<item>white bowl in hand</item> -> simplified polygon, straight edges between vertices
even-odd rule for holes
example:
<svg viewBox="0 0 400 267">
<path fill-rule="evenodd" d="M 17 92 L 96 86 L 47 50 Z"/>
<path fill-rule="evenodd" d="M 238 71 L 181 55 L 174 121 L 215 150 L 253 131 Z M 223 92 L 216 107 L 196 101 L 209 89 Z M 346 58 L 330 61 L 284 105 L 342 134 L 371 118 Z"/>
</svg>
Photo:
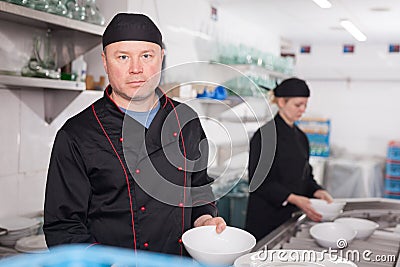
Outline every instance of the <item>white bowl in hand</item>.
<svg viewBox="0 0 400 267">
<path fill-rule="evenodd" d="M 331 213 L 329 214 L 336 213 L 340 213 L 346 204 L 346 202 L 336 201 L 329 203 L 327 201 L 320 199 L 311 198 L 310 201 L 313 208 L 319 213 Z"/>
<path fill-rule="evenodd" d="M 313 226 L 309 230 L 310 234 L 319 245 L 326 248 L 341 249 L 345 248 L 352 242 L 356 235 L 357 231 L 350 227 L 342 223 L 334 222 L 325 222 L 323 223 L 319 223 Z"/>
<path fill-rule="evenodd" d="M 321 221 L 323 222 L 327 222 L 334 221 L 342 212 L 341 210 L 337 212 L 319 212 L 322 216 L 322 217 Z"/>
<path fill-rule="evenodd" d="M 210 265 L 228 266 L 233 264 L 237 258 L 249 252 L 256 245 L 256 240 L 254 236 L 243 230 L 238 228 L 227 226 L 225 230 L 220 234 L 216 233 L 216 226 L 203 226 L 199 227 L 193 228 L 185 232 L 182 237 L 182 241 L 189 254 L 198 262 Z"/>
<path fill-rule="evenodd" d="M 366 239 L 373 234 L 373 233 L 379 226 L 378 224 L 372 221 L 366 219 L 356 218 L 351 218 L 343 217 L 345 218 L 340 218 L 335 220 L 335 222 L 342 223 L 346 224 L 352 228 L 357 231 L 356 239 Z"/>
</svg>

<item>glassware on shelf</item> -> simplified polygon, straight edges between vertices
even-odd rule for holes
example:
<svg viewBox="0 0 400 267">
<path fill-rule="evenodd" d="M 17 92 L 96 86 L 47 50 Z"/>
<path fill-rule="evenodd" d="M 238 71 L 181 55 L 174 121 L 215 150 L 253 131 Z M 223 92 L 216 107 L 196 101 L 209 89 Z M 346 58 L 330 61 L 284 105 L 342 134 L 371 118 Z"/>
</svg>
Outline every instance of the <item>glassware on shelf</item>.
<svg viewBox="0 0 400 267">
<path fill-rule="evenodd" d="M 25 5 L 29 7 L 40 11 L 44 11 L 47 12 L 49 5 L 48 0 L 27 0 Z"/>
<path fill-rule="evenodd" d="M 3 1 L 19 5 L 26 5 L 27 0 L 1 0 Z"/>
<path fill-rule="evenodd" d="M 21 72 L 23 76 L 37 77 L 46 78 L 56 79 L 60 79 L 60 71 L 56 69 L 56 59 L 51 44 L 51 35 L 50 30 L 47 33 L 45 38 L 39 36 L 34 38 L 33 45 L 33 51 L 31 56 L 26 66 L 22 68 Z"/>
<path fill-rule="evenodd" d="M 86 18 L 87 22 L 94 24 L 100 25 L 104 25 L 105 23 L 105 19 L 103 15 L 100 12 L 97 6 L 96 5 L 96 0 L 86 0 L 86 6 L 85 4 L 86 14 Z"/>
<path fill-rule="evenodd" d="M 85 2 L 82 0 L 68 0 L 66 3 L 67 8 L 69 12 L 67 16 L 71 18 L 76 20 L 85 21 L 87 18 L 86 13 Z"/>
<path fill-rule="evenodd" d="M 62 0 L 64 1 L 68 11 L 67 13 L 67 17 L 72 19 L 79 20 L 83 21 L 86 20 L 86 11 L 84 6 L 83 5 L 83 1 L 81 0 Z"/>
<path fill-rule="evenodd" d="M 67 16 L 68 11 L 67 8 L 64 3 L 60 0 L 49 0 L 49 6 L 47 12 L 50 13 L 62 16 Z"/>
</svg>

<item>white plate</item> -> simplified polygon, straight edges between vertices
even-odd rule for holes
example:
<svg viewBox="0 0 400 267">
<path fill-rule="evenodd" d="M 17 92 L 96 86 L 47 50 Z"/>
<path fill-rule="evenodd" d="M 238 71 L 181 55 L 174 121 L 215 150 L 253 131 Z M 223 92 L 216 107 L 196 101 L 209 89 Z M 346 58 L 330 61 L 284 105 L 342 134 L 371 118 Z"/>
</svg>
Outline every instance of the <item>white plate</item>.
<svg viewBox="0 0 400 267">
<path fill-rule="evenodd" d="M 22 217 L 8 217 L 6 218 L 0 218 L 0 228 L 3 228 L 10 232 L 13 231 L 18 231 L 33 227 L 40 224 L 38 220 Z"/>
<path fill-rule="evenodd" d="M 15 249 L 21 252 L 32 253 L 39 253 L 44 252 L 48 250 L 47 247 L 44 235 L 35 235 L 37 236 L 33 236 L 25 237 L 20 239 L 16 242 Z"/>
<path fill-rule="evenodd" d="M 271 266 L 280 267 L 349 267 L 357 267 L 353 262 L 340 258 L 335 255 L 334 254 L 331 260 L 330 257 L 327 253 L 323 254 L 320 252 L 309 250 L 287 250 L 284 249 L 280 250 L 270 250 L 266 252 L 255 252 L 244 255 L 235 260 L 234 267 L 273 267 Z"/>
</svg>

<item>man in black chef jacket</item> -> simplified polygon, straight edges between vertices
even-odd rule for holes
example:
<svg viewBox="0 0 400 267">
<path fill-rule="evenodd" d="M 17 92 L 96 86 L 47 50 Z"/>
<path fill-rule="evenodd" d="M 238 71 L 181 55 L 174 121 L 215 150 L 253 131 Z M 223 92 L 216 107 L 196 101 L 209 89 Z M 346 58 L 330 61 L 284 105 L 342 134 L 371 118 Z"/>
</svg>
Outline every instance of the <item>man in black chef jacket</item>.
<svg viewBox="0 0 400 267">
<path fill-rule="evenodd" d="M 207 174 L 207 163 L 208 159 L 206 137 L 196 113 L 187 106 L 170 99 L 158 87 L 164 53 L 161 32 L 146 15 L 121 13 L 114 17 L 103 34 L 103 63 L 110 82 L 102 98 L 66 122 L 58 132 L 53 147 L 47 178 L 44 221 L 44 232 L 48 246 L 72 243 L 100 244 L 174 254 L 185 254 L 180 236 L 189 228 L 207 225 L 216 225 L 216 232 L 222 232 L 227 226 L 222 218 L 218 217 L 210 184 L 211 180 Z"/>
<path fill-rule="evenodd" d="M 319 222 L 323 217 L 313 209 L 309 200 L 311 197 L 323 199 L 331 203 L 332 199 L 329 193 L 321 188 L 313 178 L 312 168 L 309 162 L 309 143 L 306 136 L 294 123 L 299 120 L 305 111 L 310 94 L 310 90 L 305 81 L 297 78 L 291 78 L 285 80 L 273 90 L 273 102 L 278 105 L 279 110 L 275 118 L 257 130 L 250 142 L 250 152 L 248 169 L 251 193 L 249 197 L 246 222 L 246 229 L 259 240 L 268 234 L 291 217 L 292 213 L 300 209 L 311 219 Z M 252 191 L 252 184 L 256 184 L 256 189 Z"/>
</svg>

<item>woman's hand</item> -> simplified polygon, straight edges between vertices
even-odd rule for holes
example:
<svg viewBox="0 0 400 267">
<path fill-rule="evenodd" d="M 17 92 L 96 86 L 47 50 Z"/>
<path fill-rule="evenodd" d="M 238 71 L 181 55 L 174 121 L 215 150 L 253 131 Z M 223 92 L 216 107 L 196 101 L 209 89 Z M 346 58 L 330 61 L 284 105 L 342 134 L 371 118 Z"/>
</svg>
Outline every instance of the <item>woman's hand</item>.
<svg viewBox="0 0 400 267">
<path fill-rule="evenodd" d="M 220 233 L 225 230 L 226 227 L 226 223 L 222 217 L 211 217 L 213 216 L 206 214 L 208 215 L 203 215 L 196 219 L 196 220 L 194 223 L 194 227 L 204 226 L 211 225 L 216 225 L 216 232 L 219 233 Z"/>
<path fill-rule="evenodd" d="M 322 220 L 322 215 L 315 211 L 310 202 L 309 198 L 302 196 L 294 194 L 290 194 L 287 200 L 290 203 L 297 206 L 299 208 L 312 220 L 318 222 Z"/>
<path fill-rule="evenodd" d="M 328 203 L 332 203 L 333 201 L 333 199 L 331 195 L 325 190 L 320 189 L 316 191 L 315 191 L 313 195 L 316 198 L 324 200 L 328 202 Z"/>
</svg>

